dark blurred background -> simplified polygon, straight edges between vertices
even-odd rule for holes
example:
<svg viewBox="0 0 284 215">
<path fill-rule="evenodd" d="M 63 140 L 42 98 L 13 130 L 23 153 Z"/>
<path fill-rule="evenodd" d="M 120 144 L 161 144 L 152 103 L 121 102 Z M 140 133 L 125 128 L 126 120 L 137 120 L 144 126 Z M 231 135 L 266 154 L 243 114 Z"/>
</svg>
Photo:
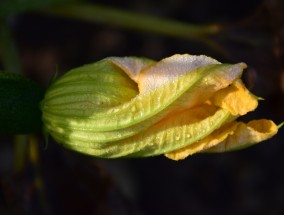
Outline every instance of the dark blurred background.
<svg viewBox="0 0 284 215">
<path fill-rule="evenodd" d="M 125 215 L 184 214 L 277 215 L 284 214 L 284 171 L 282 167 L 284 160 L 284 133 L 282 128 L 277 136 L 254 147 L 237 152 L 221 154 L 198 154 L 178 162 L 172 161 L 162 156 L 140 159 L 122 159 L 106 160 L 79 154 L 61 147 L 52 140 L 46 145 L 41 133 L 35 135 L 36 143 L 31 149 L 23 147 L 29 155 L 23 158 L 21 167 L 15 167 L 15 151 L 12 136 L 1 136 L 0 153 L 0 214 L 95 214 Z M 228 63 L 245 62 L 249 66 L 244 75 L 244 79 L 251 91 L 266 100 L 260 102 L 258 109 L 242 119 L 268 118 L 273 120 L 278 124 L 284 121 L 284 0 L 242 0 L 236 1 L 214 0 L 165 0 L 161 1 L 143 0 L 110 1 L 96 0 L 89 3 L 97 3 L 142 14 L 155 16 L 198 25 L 215 23 L 223 27 L 220 32 L 211 36 L 210 40 L 217 42 L 219 49 L 194 39 L 176 38 L 149 32 L 142 32 L 113 26 L 49 15 L 38 12 L 27 11 L 9 17 L 9 25 L 18 50 L 22 70 L 25 75 L 46 88 L 56 69 L 60 75 L 72 68 L 96 61 L 109 56 L 143 56 L 157 60 L 179 53 L 204 54 Z M 33 149 L 37 150 L 34 159 Z"/>
</svg>

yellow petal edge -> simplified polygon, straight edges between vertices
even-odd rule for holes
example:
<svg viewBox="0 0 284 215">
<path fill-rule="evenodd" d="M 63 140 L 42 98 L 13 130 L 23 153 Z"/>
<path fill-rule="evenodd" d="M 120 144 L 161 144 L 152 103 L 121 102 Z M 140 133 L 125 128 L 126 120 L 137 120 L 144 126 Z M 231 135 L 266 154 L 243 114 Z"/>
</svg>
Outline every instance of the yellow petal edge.
<svg viewBox="0 0 284 215">
<path fill-rule="evenodd" d="M 235 121 L 227 124 L 216 130 L 205 138 L 187 147 L 171 152 L 164 154 L 169 158 L 174 160 L 178 160 L 183 159 L 190 155 L 197 153 L 203 152 L 208 153 L 216 153 L 225 152 L 243 149 L 270 138 L 276 134 L 278 129 L 276 125 L 270 120 L 263 119 L 261 120 L 253 120 L 246 124 L 242 122 L 237 122 Z"/>
</svg>

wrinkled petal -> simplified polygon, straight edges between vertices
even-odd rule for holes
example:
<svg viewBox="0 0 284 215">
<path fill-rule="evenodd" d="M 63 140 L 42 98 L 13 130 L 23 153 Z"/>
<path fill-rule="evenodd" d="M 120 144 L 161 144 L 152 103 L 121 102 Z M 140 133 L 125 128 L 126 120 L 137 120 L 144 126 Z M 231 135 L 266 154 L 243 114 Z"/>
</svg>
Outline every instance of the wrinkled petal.
<svg viewBox="0 0 284 215">
<path fill-rule="evenodd" d="M 191 145 L 185 147 L 181 149 L 170 152 L 165 154 L 165 156 L 173 160 L 178 160 L 183 159 L 190 155 L 197 153 L 204 152 L 224 152 L 242 149 L 250 146 L 270 138 L 276 134 L 278 129 L 276 125 L 270 120 L 253 120 L 247 124 L 240 122 L 235 121 L 227 124 L 216 130 L 205 138 Z"/>
<path fill-rule="evenodd" d="M 242 149 L 253 145 L 260 142 L 268 139 L 275 135 L 277 133 L 278 129 L 277 125 L 272 121 L 270 120 L 263 119 L 261 120 L 255 120 L 251 121 L 247 124 L 240 122 L 238 122 L 237 126 L 234 130 L 234 133 L 227 138 L 227 139 L 223 141 L 219 144 L 207 150 L 206 152 L 221 152 L 232 151 Z"/>
<path fill-rule="evenodd" d="M 228 136 L 233 134 L 235 129 L 237 125 L 237 122 L 233 122 L 229 123 L 216 130 L 206 137 L 193 144 L 177 150 L 166 153 L 165 156 L 173 160 L 180 160 L 185 158 L 196 153 L 201 152 L 218 144 L 227 138 Z"/>
<path fill-rule="evenodd" d="M 234 81 L 230 86 L 219 91 L 210 99 L 213 103 L 214 104 L 227 110 L 231 112 L 231 114 L 236 115 L 244 115 L 248 113 L 249 111 L 253 111 L 258 105 L 258 101 L 256 97 L 252 94 L 249 91 L 245 86 L 239 78 L 238 80 Z"/>
</svg>

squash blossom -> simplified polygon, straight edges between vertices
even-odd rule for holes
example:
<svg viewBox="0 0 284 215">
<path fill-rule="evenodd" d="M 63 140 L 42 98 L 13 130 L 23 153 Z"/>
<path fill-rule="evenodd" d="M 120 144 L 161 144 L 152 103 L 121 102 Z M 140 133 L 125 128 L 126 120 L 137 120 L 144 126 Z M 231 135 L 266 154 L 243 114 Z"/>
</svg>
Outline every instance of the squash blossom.
<svg viewBox="0 0 284 215">
<path fill-rule="evenodd" d="M 195 153 L 208 152 L 225 152 L 248 147 L 271 137 L 277 133 L 278 127 L 271 120 L 261 119 L 245 123 L 236 121 L 238 117 L 256 109 L 258 105 L 258 98 L 247 89 L 241 80 L 242 71 L 247 67 L 244 63 L 232 64 L 223 64 L 207 56 L 196 56 L 186 54 L 172 56 L 157 62 L 146 58 L 128 57 L 112 57 L 104 59 L 98 62 L 73 69 L 54 82 L 47 91 L 41 105 L 43 122 L 46 130 L 56 141 L 73 150 L 94 156 L 106 158 L 129 157 L 145 157 L 163 154 L 170 159 L 179 160 Z"/>
</svg>

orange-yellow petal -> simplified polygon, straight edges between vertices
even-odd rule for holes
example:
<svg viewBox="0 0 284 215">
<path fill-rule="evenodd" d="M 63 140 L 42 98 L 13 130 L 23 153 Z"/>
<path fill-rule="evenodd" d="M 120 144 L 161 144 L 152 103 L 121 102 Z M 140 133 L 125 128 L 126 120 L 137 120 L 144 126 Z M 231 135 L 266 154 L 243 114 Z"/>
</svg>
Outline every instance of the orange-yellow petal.
<svg viewBox="0 0 284 215">
<path fill-rule="evenodd" d="M 278 130 L 277 126 L 270 120 L 261 119 L 263 120 L 253 120 L 247 124 L 240 122 L 235 121 L 227 124 L 216 130 L 205 138 L 193 144 L 180 149 L 165 154 L 165 156 L 173 160 L 178 160 L 183 159 L 190 155 L 200 152 L 211 152 L 211 153 L 232 151 L 248 147 L 265 140 L 270 138 L 276 134 Z"/>
<path fill-rule="evenodd" d="M 249 91 L 245 86 L 240 79 L 235 80 L 230 86 L 219 91 L 210 99 L 213 103 L 214 104 L 229 111 L 230 111 L 231 114 L 236 115 L 245 115 L 247 112 L 252 111 L 258 106 L 258 101 L 256 97 L 252 94 Z"/>
<path fill-rule="evenodd" d="M 221 152 L 232 151 L 242 149 L 248 147 L 265 140 L 270 138 L 275 135 L 278 131 L 278 127 L 277 126 L 274 122 L 270 120 L 263 119 L 261 120 L 253 120 L 251 121 L 247 124 L 240 122 L 238 122 L 238 124 L 233 134 L 219 144 L 214 147 L 210 148 L 207 152 Z"/>
<path fill-rule="evenodd" d="M 173 160 L 180 160 L 185 158 L 189 156 L 190 155 L 197 153 L 212 147 L 218 144 L 227 138 L 228 136 L 233 134 L 237 124 L 238 123 L 234 121 L 232 122 L 227 124 L 216 130 L 212 133 L 203 139 L 193 144 L 177 150 L 166 153 L 165 156 Z"/>
</svg>

